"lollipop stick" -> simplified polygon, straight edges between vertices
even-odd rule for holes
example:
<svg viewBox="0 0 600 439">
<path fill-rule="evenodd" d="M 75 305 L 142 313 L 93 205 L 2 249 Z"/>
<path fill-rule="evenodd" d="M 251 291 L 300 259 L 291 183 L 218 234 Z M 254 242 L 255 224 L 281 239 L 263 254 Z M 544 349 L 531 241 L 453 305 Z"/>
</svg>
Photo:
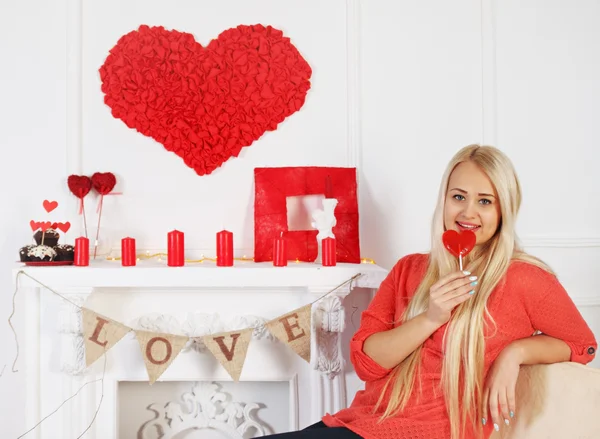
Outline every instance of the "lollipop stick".
<svg viewBox="0 0 600 439">
<path fill-rule="evenodd" d="M 459 267 L 460 271 L 463 271 L 463 265 L 462 258 L 462 254 L 459 254 Z"/>
</svg>

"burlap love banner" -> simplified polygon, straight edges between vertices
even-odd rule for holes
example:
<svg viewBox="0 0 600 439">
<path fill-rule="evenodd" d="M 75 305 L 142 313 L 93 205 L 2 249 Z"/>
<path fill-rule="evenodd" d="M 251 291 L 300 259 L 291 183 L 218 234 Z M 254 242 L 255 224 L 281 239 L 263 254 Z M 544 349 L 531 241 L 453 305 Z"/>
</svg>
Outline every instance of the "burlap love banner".
<svg viewBox="0 0 600 439">
<path fill-rule="evenodd" d="M 99 314 L 81 306 L 84 332 L 86 366 L 89 366 L 108 351 L 128 333 L 134 330 L 147 370 L 150 384 L 155 383 L 177 357 L 189 340 L 188 336 L 140 330 L 135 330 L 119 322 Z M 272 335 L 285 344 L 309 364 L 311 360 L 312 305 L 360 275 L 356 275 L 313 302 L 268 321 L 264 326 Z M 203 343 L 224 368 L 234 381 L 239 381 L 255 327 L 250 327 L 227 332 L 212 334 L 202 336 Z"/>
<path fill-rule="evenodd" d="M 111 349 L 131 331 L 134 331 L 147 371 L 150 384 L 156 382 L 177 357 L 190 340 L 189 336 L 133 329 L 119 322 L 73 302 L 53 289 L 23 271 L 17 273 L 16 285 L 20 275 L 26 276 L 47 290 L 62 298 L 81 310 L 86 367 L 90 366 Z M 288 346 L 299 356 L 310 363 L 311 359 L 312 305 L 360 276 L 360 273 L 342 283 L 311 303 L 268 321 L 264 326 L 273 336 Z M 234 381 L 239 381 L 255 327 L 249 327 L 231 331 L 201 336 L 203 343 L 224 368 Z"/>
<path fill-rule="evenodd" d="M 154 383 L 167 369 L 187 344 L 189 337 L 180 335 L 132 329 L 114 320 L 83 307 L 82 311 L 86 365 L 89 366 L 113 347 L 130 331 L 134 331 L 146 366 L 150 384 Z M 254 329 L 253 327 L 232 331 L 202 336 L 203 343 L 229 374 L 234 381 L 239 381 Z M 266 323 L 266 328 L 279 340 L 287 345 L 304 360 L 310 363 L 311 357 L 311 303 Z"/>
</svg>

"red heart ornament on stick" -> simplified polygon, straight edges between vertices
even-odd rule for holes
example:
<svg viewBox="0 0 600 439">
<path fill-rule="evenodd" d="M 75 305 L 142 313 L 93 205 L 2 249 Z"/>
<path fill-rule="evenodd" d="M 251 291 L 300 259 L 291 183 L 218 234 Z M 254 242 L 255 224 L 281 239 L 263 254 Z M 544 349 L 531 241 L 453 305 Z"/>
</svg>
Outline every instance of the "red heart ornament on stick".
<svg viewBox="0 0 600 439">
<path fill-rule="evenodd" d="M 472 251 L 476 243 L 476 236 L 474 232 L 467 230 L 460 233 L 454 230 L 447 230 L 443 235 L 442 240 L 445 247 L 450 253 L 457 257 L 463 257 Z"/>
<path fill-rule="evenodd" d="M 109 172 L 105 173 L 97 172 L 93 174 L 91 179 L 93 187 L 100 195 L 100 200 L 98 206 L 98 221 L 96 237 L 94 249 L 94 260 L 96 257 L 100 225 L 102 211 L 103 201 L 103 197 L 111 192 L 116 184 L 116 178 L 114 174 Z"/>
<path fill-rule="evenodd" d="M 58 202 L 56 201 L 52 201 L 44 200 L 43 202 L 43 206 L 45 210 L 49 213 L 51 212 L 58 207 Z"/>
<path fill-rule="evenodd" d="M 91 179 L 93 188 L 101 195 L 106 195 L 111 192 L 116 184 L 116 178 L 113 173 L 100 173 L 98 172 L 93 174 Z"/>
<path fill-rule="evenodd" d="M 47 221 L 48 222 L 43 222 L 39 223 L 41 228 L 42 232 L 44 232 L 50 228 L 52 224 L 51 222 Z"/>
<path fill-rule="evenodd" d="M 279 124 L 302 107 L 310 86 L 311 68 L 283 32 L 272 27 L 260 25 L 242 25 L 226 30 L 204 47 L 189 33 L 144 25 L 120 38 L 99 70 L 105 104 L 111 108 L 113 116 L 144 135 L 150 137 L 178 156 L 199 175 L 208 175 L 232 157 L 237 157 L 243 147 L 249 146 L 266 132 L 275 130 Z"/>
<path fill-rule="evenodd" d="M 40 223 L 33 220 L 30 221 L 30 226 L 32 230 L 32 231 L 36 232 L 35 231 L 40 228 Z"/>
<path fill-rule="evenodd" d="M 85 197 L 90 191 L 92 187 L 92 180 L 88 176 L 70 175 L 67 180 L 68 186 L 70 190 L 76 197 L 81 198 Z"/>
<path fill-rule="evenodd" d="M 80 199 L 79 208 L 79 214 L 83 214 L 84 224 L 85 236 L 88 237 L 87 228 L 87 222 L 85 213 L 84 202 L 84 198 L 90 191 L 92 187 L 92 181 L 90 177 L 86 176 L 73 175 L 69 176 L 67 181 L 69 189 L 74 195 Z"/>
</svg>

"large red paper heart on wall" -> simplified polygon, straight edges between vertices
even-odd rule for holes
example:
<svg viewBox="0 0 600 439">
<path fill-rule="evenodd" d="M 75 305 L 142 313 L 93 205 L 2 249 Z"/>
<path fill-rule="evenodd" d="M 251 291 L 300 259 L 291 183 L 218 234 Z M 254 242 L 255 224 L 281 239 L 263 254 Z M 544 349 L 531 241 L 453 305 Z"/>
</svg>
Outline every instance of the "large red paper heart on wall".
<svg viewBox="0 0 600 439">
<path fill-rule="evenodd" d="M 112 109 L 113 116 L 124 121 L 126 125 L 163 144 L 166 149 L 175 153 L 200 175 L 209 174 L 232 156 L 238 156 L 242 147 L 249 146 L 267 131 L 275 130 L 279 123 L 302 107 L 310 86 L 311 68 L 287 37 L 279 30 L 261 25 L 247 26 L 242 25 L 225 31 L 205 47 L 196 42 L 191 34 L 144 25 L 120 38 L 99 70 L 106 104 Z"/>
</svg>

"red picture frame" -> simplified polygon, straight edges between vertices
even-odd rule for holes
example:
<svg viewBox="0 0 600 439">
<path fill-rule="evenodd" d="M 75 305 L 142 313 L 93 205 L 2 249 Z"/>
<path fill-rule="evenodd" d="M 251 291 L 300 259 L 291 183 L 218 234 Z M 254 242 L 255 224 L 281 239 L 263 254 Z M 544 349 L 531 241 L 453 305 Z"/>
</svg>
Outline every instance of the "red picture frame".
<svg viewBox="0 0 600 439">
<path fill-rule="evenodd" d="M 254 215 L 254 232 L 255 236 L 254 249 L 254 262 L 273 261 L 273 241 L 282 234 L 286 239 L 288 260 L 307 262 L 314 262 L 318 256 L 317 230 L 288 230 L 286 197 L 326 194 L 326 180 L 331 182 L 330 197 L 339 200 L 334 212 L 337 223 L 333 230 L 336 240 L 336 252 L 337 262 L 360 263 L 359 220 L 357 193 L 356 168 L 338 167 L 280 167 L 276 168 L 254 168 L 255 188 Z"/>
</svg>

